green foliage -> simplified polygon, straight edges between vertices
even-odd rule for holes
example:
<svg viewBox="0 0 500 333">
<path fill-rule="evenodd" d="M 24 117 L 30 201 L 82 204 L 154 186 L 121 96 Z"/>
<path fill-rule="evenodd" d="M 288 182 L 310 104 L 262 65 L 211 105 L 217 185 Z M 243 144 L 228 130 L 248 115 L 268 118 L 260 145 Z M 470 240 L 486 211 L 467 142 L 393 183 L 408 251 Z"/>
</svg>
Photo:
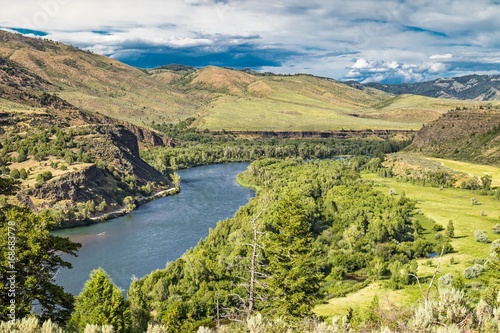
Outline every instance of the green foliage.
<svg viewBox="0 0 500 333">
<path fill-rule="evenodd" d="M 49 171 L 43 171 L 43 172 L 39 174 L 36 178 L 37 183 L 43 183 L 49 180 L 53 177 L 51 172 Z"/>
<path fill-rule="evenodd" d="M 23 168 L 22 167 L 19 171 L 19 177 L 24 180 L 28 178 L 28 174 L 26 170 Z"/>
<path fill-rule="evenodd" d="M 19 170 L 15 168 L 11 168 L 10 173 L 10 177 L 14 178 L 15 179 L 19 179 L 20 177 L 20 172 Z"/>
<path fill-rule="evenodd" d="M 124 333 L 131 332 L 131 325 L 130 312 L 127 300 L 126 302 L 120 290 L 116 287 L 103 269 L 99 268 L 91 273 L 90 278 L 86 283 L 83 290 L 76 298 L 75 309 L 69 322 L 69 327 L 79 332 L 83 332 L 88 324 L 93 325 L 111 325 L 117 332 Z"/>
<path fill-rule="evenodd" d="M 147 162 L 162 172 L 173 171 L 195 166 L 218 163 L 251 161 L 268 158 L 298 157 L 302 159 L 331 158 L 341 155 L 374 155 L 378 152 L 389 153 L 398 151 L 408 145 L 409 141 L 382 141 L 355 139 L 350 140 L 326 139 L 269 139 L 261 138 L 252 140 L 248 139 L 238 139 L 228 135 L 215 136 L 215 135 L 198 132 L 194 129 L 175 130 L 174 133 L 157 126 L 157 128 L 164 131 L 169 136 L 180 140 L 174 148 L 164 148 L 158 147 L 141 152 L 141 157 Z M 167 127 L 172 125 L 168 123 Z"/>
<path fill-rule="evenodd" d="M 19 182 L 16 180 L 10 177 L 4 177 L 0 176 L 0 194 L 3 195 L 11 195 L 15 193 L 15 192 L 18 188 Z"/>
<path fill-rule="evenodd" d="M 469 190 L 478 190 L 482 187 L 481 186 L 477 177 L 473 177 L 468 180 L 461 183 L 461 188 Z"/>
<path fill-rule="evenodd" d="M 273 208 L 273 214 L 267 217 L 266 234 L 263 243 L 265 250 L 266 274 L 269 278 L 263 279 L 268 289 L 268 311 L 275 316 L 302 316 L 310 314 L 312 307 L 321 297 L 319 290 L 322 277 L 320 256 L 324 255 L 318 246 L 314 244 L 313 229 L 315 222 L 310 210 L 314 205 L 310 198 L 306 202 L 298 189 L 282 193 Z"/>
<path fill-rule="evenodd" d="M 452 219 L 451 221 L 450 219 L 449 221 L 446 228 L 446 233 L 447 237 L 452 238 L 455 236 L 455 230 Z"/>
<path fill-rule="evenodd" d="M 123 202 L 125 206 L 125 211 L 128 213 L 134 210 L 136 207 L 135 199 L 131 196 L 128 196 L 124 198 Z"/>
<path fill-rule="evenodd" d="M 53 278 L 59 268 L 64 267 L 71 268 L 71 264 L 61 259 L 61 254 L 66 253 L 74 256 L 81 244 L 73 243 L 68 239 L 51 235 L 49 231 L 54 225 L 54 219 L 48 212 L 36 215 L 25 209 L 11 207 L 0 211 L 0 222 L 1 234 L 7 236 L 0 239 L 0 248 L 10 250 L 0 252 L 0 286 L 2 290 L 0 297 L 0 320 L 8 320 L 7 315 L 9 311 L 7 307 L 10 303 L 9 288 L 7 288 L 7 278 L 13 275 L 8 271 L 15 271 L 20 272 L 14 276 L 16 280 L 15 300 L 16 316 L 21 318 L 29 314 L 33 303 L 37 304 L 41 311 L 38 316 L 42 319 L 51 319 L 60 323 L 65 321 L 70 314 L 73 306 L 73 296 L 65 292 L 63 288 L 54 283 Z M 14 252 L 15 262 L 9 261 L 9 251 Z"/>
<path fill-rule="evenodd" d="M 407 264 L 404 264 L 397 260 L 391 264 L 389 268 L 391 273 L 391 277 L 388 282 L 388 286 L 393 289 L 400 289 L 409 284 L 415 281 L 415 277 L 417 274 L 417 270 L 418 266 L 415 260 Z"/>
<path fill-rule="evenodd" d="M 157 321 L 168 326 L 169 332 L 192 332 L 195 327 L 215 321 L 218 303 L 221 318 L 241 319 L 248 305 L 253 226 L 250 222 L 262 211 L 257 223 L 258 237 L 255 298 L 254 310 L 265 314 L 269 318 L 280 316 L 290 318 L 307 316 L 324 293 L 331 293 L 334 283 L 349 283 L 348 275 L 360 275 L 362 280 L 369 284 L 371 271 L 381 276 L 385 275 L 387 266 L 397 261 L 409 272 L 415 272 L 413 259 L 428 255 L 435 245 L 421 237 L 414 227 L 413 211 L 416 205 L 403 194 L 391 196 L 381 192 L 370 183 L 361 179 L 358 171 L 361 159 L 311 161 L 305 162 L 300 159 L 265 159 L 254 162 L 239 177 L 239 181 L 257 189 L 257 197 L 239 211 L 232 219 L 219 222 L 206 239 L 176 261 L 169 263 L 166 269 L 156 271 L 144 278 L 133 283 L 129 291 L 134 325 L 144 330 L 148 321 Z M 401 285 L 413 282 L 411 278 L 395 277 L 396 283 Z"/>
</svg>

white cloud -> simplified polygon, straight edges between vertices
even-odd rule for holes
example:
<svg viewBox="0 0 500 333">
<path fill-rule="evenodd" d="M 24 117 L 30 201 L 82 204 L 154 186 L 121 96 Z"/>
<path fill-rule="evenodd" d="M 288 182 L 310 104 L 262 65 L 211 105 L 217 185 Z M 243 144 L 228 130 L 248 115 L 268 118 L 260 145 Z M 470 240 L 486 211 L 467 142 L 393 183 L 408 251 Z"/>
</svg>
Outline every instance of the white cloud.
<svg viewBox="0 0 500 333">
<path fill-rule="evenodd" d="M 0 13 L 0 26 L 47 31 L 48 38 L 72 44 L 123 59 L 139 59 L 141 54 L 153 47 L 167 47 L 175 49 L 199 48 L 205 52 L 219 52 L 240 45 L 257 50 L 265 57 L 272 57 L 272 51 L 279 48 L 290 52 L 279 61 L 281 65 L 262 69 L 278 72 L 308 72 L 323 76 L 361 78 L 365 80 L 420 80 L 449 71 L 463 72 L 481 70 L 481 62 L 490 70 L 500 47 L 500 6 L 497 1 L 485 0 L 452 0 L 433 2 L 426 0 L 403 1 L 397 0 L 311 0 L 307 2 L 296 0 L 271 2 L 267 0 L 230 0 L 222 2 L 213 0 L 144 0 L 140 2 L 129 0 L 22 0 L 3 4 Z M 96 30 L 108 32 L 104 34 L 91 32 Z M 476 54 L 475 58 L 467 57 L 471 52 Z"/>
<path fill-rule="evenodd" d="M 439 60 L 452 59 L 453 57 L 453 55 L 449 53 L 445 54 L 435 54 L 430 56 L 429 59 L 432 60 Z"/>
</svg>

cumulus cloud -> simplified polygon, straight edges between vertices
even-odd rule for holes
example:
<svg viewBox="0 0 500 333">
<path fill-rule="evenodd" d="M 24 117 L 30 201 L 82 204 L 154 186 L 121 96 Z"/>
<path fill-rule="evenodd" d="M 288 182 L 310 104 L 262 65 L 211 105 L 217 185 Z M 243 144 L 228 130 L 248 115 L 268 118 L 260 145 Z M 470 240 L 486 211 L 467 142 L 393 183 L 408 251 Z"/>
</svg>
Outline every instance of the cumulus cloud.
<svg viewBox="0 0 500 333">
<path fill-rule="evenodd" d="M 447 71 L 447 65 L 439 62 L 427 62 L 419 64 L 405 64 L 394 61 L 387 62 L 382 60 L 374 60 L 358 59 L 353 65 L 349 67 L 350 70 L 344 78 L 366 83 L 370 82 L 393 83 L 410 82 L 430 80 L 440 76 Z"/>
<path fill-rule="evenodd" d="M 209 64 L 267 70 L 282 73 L 306 72 L 322 76 L 377 81 L 415 81 L 452 73 L 466 73 L 474 70 L 495 71 L 492 65 L 500 47 L 500 4 L 495 0 L 461 0 L 434 2 L 419 0 L 359 0 L 355 1 L 335 0 L 292 0 L 272 2 L 261 0 L 144 0 L 140 2 L 129 0 L 22 0 L 3 6 L 0 15 L 0 27 L 23 29 L 24 33 L 29 33 L 71 44 L 119 59 L 135 66 L 150 67 L 176 62 L 200 66 Z"/>
</svg>

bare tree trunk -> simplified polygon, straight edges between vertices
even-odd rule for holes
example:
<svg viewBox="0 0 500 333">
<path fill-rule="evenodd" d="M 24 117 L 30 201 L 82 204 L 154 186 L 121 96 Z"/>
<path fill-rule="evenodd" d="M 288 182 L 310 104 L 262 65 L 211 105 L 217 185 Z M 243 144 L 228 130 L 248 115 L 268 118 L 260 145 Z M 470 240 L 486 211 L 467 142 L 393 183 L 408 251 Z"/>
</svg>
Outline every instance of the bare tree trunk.
<svg viewBox="0 0 500 333">
<path fill-rule="evenodd" d="M 253 310 L 254 302 L 254 296 L 255 274 L 256 267 L 257 249 L 257 228 L 256 219 L 252 220 L 253 226 L 253 240 L 252 249 L 250 273 L 250 279 L 249 292 L 247 312 L 247 319 L 250 318 Z"/>
<path fill-rule="evenodd" d="M 250 277 L 249 290 L 247 312 L 247 320 L 251 317 L 255 301 L 255 293 L 254 289 L 256 280 L 256 267 L 258 244 L 258 234 L 257 221 L 260 217 L 265 208 L 260 211 L 258 215 L 252 220 L 253 228 L 253 232 L 252 253 L 251 258 Z"/>
</svg>

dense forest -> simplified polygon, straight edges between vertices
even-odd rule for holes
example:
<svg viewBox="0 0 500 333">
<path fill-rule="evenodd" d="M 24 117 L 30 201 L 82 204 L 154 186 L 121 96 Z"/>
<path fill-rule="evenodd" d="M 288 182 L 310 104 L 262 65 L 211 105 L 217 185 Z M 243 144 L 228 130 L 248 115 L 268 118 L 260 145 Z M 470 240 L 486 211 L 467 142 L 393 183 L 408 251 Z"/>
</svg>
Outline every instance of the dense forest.
<svg viewBox="0 0 500 333">
<path fill-rule="evenodd" d="M 411 137 L 404 140 L 396 140 L 389 137 L 375 139 L 357 138 L 352 139 L 316 138 L 309 139 L 249 137 L 235 135 L 228 133 L 213 133 L 209 131 L 200 131 L 191 126 L 195 118 L 188 118 L 175 124 L 151 124 L 155 128 L 176 141 L 175 147 L 171 148 L 156 147 L 141 151 L 141 157 L 151 165 L 163 172 L 171 172 L 175 170 L 197 166 L 217 163 L 254 161 L 265 158 L 276 158 L 297 157 L 303 159 L 319 159 L 332 158 L 344 155 L 354 155 L 377 156 L 398 151 L 411 144 Z"/>
</svg>

